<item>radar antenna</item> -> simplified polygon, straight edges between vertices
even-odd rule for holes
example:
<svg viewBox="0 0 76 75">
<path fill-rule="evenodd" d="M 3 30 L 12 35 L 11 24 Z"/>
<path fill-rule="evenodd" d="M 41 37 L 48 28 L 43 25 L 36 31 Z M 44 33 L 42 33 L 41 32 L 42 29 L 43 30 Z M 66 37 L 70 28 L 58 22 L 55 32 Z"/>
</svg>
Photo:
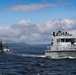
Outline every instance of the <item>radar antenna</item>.
<svg viewBox="0 0 76 75">
<path fill-rule="evenodd" d="M 63 31 L 64 29 L 65 28 L 61 26 L 63 25 L 58 25 L 57 31 Z"/>
</svg>

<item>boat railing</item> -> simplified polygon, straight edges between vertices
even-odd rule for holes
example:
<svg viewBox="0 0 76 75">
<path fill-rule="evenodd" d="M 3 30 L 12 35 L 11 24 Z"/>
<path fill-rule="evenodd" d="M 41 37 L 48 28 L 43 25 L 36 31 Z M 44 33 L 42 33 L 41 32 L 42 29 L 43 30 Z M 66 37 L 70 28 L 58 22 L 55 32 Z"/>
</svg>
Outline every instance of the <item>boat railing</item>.
<svg viewBox="0 0 76 75">
<path fill-rule="evenodd" d="M 70 44 L 66 46 L 56 45 L 56 47 L 55 45 L 56 49 L 52 46 L 47 46 L 47 50 L 54 50 L 52 49 L 59 50 L 76 50 L 76 45 L 72 45 Z"/>
<path fill-rule="evenodd" d="M 57 31 L 56 36 L 71 36 L 73 35 L 66 32 L 58 32 Z"/>
<path fill-rule="evenodd" d="M 76 45 L 68 45 L 67 49 L 76 50 Z"/>
<path fill-rule="evenodd" d="M 56 49 L 59 50 L 76 50 L 76 45 L 70 45 L 66 46 L 56 45 Z"/>
</svg>

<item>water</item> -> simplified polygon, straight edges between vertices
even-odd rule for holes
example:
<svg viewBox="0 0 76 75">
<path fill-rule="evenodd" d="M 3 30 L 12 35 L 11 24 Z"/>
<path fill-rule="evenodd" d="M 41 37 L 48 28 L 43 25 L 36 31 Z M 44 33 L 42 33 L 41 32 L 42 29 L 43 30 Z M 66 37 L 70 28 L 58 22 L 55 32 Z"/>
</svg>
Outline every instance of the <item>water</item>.
<svg viewBox="0 0 76 75">
<path fill-rule="evenodd" d="M 20 50 L 22 51 L 21 55 L 20 52 L 17 50 L 15 50 L 10 53 L 0 53 L 0 75 L 76 75 L 76 61 L 74 58 L 73 60 L 69 59 L 65 59 L 55 60 L 47 58 L 35 57 L 33 57 L 29 56 L 31 57 L 26 57 L 25 53 L 23 53 L 23 51 L 26 52 L 24 50 Z M 38 53 L 39 55 L 39 52 Z"/>
</svg>

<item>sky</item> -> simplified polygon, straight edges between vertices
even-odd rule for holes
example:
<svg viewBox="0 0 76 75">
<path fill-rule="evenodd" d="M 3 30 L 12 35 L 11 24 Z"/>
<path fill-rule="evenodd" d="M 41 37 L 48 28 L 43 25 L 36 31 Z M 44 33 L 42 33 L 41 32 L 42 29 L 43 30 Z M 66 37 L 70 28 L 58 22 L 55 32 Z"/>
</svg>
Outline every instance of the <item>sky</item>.
<svg viewBox="0 0 76 75">
<path fill-rule="evenodd" d="M 76 0 L 0 0 L 0 37 L 2 37 L 3 41 L 3 42 L 8 43 L 17 42 L 15 43 L 20 43 L 37 44 L 43 44 L 50 43 L 51 41 L 51 35 L 52 31 L 53 31 L 59 26 L 57 25 L 61 25 L 66 28 L 65 29 L 74 34 L 76 34 L 76 24 L 75 26 L 76 22 Z"/>
</svg>

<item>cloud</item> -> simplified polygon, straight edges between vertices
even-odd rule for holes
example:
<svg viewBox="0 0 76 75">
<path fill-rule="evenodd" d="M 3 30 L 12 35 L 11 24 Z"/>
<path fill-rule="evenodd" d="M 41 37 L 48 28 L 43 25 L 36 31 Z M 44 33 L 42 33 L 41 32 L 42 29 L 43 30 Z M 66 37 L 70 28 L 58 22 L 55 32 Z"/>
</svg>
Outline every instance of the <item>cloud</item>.
<svg viewBox="0 0 76 75">
<path fill-rule="evenodd" d="M 57 30 L 59 25 L 65 29 L 65 31 L 68 31 L 74 34 L 76 33 L 76 27 L 75 23 L 76 25 L 76 20 L 74 19 L 66 19 L 62 20 L 56 19 L 58 20 L 54 20 L 41 23 L 33 23 L 28 20 L 22 20 L 17 24 L 10 26 L 12 25 L 8 25 L 2 26 L 0 24 L 0 36 L 2 36 L 3 40 L 3 42 L 9 43 L 7 42 L 11 43 L 9 42 L 13 43 L 11 42 L 24 43 L 37 44 L 41 43 L 39 44 L 44 43 L 42 44 L 46 43 L 50 43 L 51 41 L 51 36 L 52 32 Z"/>
<path fill-rule="evenodd" d="M 55 5 L 56 4 L 48 3 L 35 3 L 33 4 L 22 4 L 16 5 L 6 8 L 7 10 L 18 11 L 36 11 L 44 9 Z"/>
<path fill-rule="evenodd" d="M 76 5 L 75 1 L 63 0 L 56 0 L 59 5 L 62 5 L 70 9 L 71 10 L 76 10 Z"/>
</svg>

